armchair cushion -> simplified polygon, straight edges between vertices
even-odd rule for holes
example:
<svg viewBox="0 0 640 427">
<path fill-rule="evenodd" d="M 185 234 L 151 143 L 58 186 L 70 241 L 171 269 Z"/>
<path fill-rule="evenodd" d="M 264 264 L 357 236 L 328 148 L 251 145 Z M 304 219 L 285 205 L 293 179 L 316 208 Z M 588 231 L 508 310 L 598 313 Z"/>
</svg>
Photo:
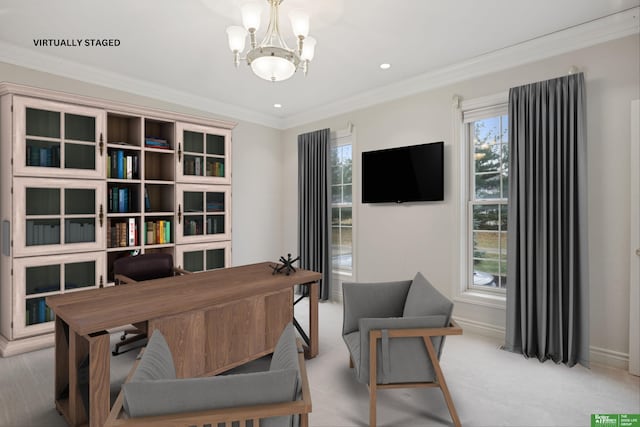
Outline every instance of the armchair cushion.
<svg viewBox="0 0 640 427">
<path fill-rule="evenodd" d="M 296 380 L 296 385 L 294 394 L 291 396 L 291 400 L 295 400 L 300 397 L 302 390 L 302 385 L 299 362 L 298 361 L 298 348 L 296 342 L 296 335 L 293 323 L 290 322 L 284 329 L 276 345 L 270 364 L 269 371 L 280 370 L 293 370 L 297 373 Z"/>
<path fill-rule="evenodd" d="M 377 344 L 377 374 L 378 383 L 411 382 L 420 382 L 433 381 L 434 373 L 422 338 L 395 338 L 389 340 L 387 357 L 383 358 L 383 344 L 379 340 Z M 392 329 L 436 328 L 446 326 L 448 321 L 445 315 L 430 316 L 395 318 L 366 318 L 360 319 L 358 331 L 348 334 L 343 337 L 353 361 L 358 381 L 362 383 L 369 384 L 369 330 Z M 437 352 L 439 352 L 442 342 L 442 337 L 431 337 L 432 341 Z"/>
<path fill-rule="evenodd" d="M 158 380 L 165 379 L 176 379 L 176 373 L 174 363 L 170 349 L 164 337 L 160 331 L 156 329 L 149 340 L 136 370 L 131 379 L 132 382 L 137 382 Z"/>
<path fill-rule="evenodd" d="M 446 320 L 447 324 L 450 319 L 453 308 L 453 304 L 448 298 L 443 295 L 419 272 L 418 272 L 412 282 L 407 295 L 402 317 L 410 317 L 436 315 L 446 315 Z"/>
<path fill-rule="evenodd" d="M 191 412 L 215 409 L 284 402 L 290 402 L 297 380 L 296 370 L 290 369 L 245 374 L 225 375 L 211 377 L 180 379 L 170 379 L 142 382 L 130 382 L 123 385 L 125 400 L 128 404 L 127 414 L 132 417 L 163 415 L 185 412 Z M 291 422 L 290 417 L 280 417 L 272 419 L 278 423 L 270 423 L 271 419 L 266 419 L 260 424 L 264 426 L 275 425 L 284 425 L 289 426 Z"/>
<path fill-rule="evenodd" d="M 343 308 L 344 312 L 343 325 L 343 336 L 358 330 L 358 320 L 362 318 L 402 317 L 403 310 L 411 282 L 407 280 L 403 281 L 372 283 L 359 283 L 347 282 L 343 283 Z"/>
</svg>

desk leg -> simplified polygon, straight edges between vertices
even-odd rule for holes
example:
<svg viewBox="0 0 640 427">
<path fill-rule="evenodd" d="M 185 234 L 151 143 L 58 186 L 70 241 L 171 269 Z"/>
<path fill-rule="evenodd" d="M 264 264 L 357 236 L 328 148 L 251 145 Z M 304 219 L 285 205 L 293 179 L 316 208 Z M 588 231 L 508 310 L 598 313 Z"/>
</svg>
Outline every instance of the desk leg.
<svg viewBox="0 0 640 427">
<path fill-rule="evenodd" d="M 318 313 L 319 291 L 319 282 L 314 282 L 309 285 L 309 328 L 310 340 L 308 353 L 308 357 L 311 358 L 315 357 L 318 353 L 319 349 L 318 322 Z"/>
<path fill-rule="evenodd" d="M 89 352 L 90 356 L 89 367 L 89 386 L 90 414 L 89 418 L 91 427 L 102 427 L 107 419 L 110 409 L 110 347 L 109 334 L 105 331 L 88 335 Z"/>
<path fill-rule="evenodd" d="M 89 352 L 89 346 L 87 340 L 80 336 L 75 331 L 69 330 L 69 343 L 68 366 L 68 390 L 69 396 L 67 417 L 70 425 L 75 426 L 81 425 L 87 423 L 87 418 L 81 396 L 81 391 L 79 385 L 79 366 L 86 358 Z"/>
<path fill-rule="evenodd" d="M 67 416 L 68 412 L 69 368 L 69 352 L 68 325 L 60 318 L 56 316 L 55 323 L 55 388 L 54 393 L 57 410 L 62 415 Z"/>
</svg>

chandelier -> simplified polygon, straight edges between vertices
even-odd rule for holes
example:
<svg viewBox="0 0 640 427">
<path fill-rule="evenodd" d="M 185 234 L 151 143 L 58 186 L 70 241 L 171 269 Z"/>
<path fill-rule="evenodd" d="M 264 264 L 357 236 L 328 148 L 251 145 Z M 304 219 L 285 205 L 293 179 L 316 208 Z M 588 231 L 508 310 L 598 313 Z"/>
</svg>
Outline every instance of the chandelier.
<svg viewBox="0 0 640 427">
<path fill-rule="evenodd" d="M 316 41 L 313 37 L 308 37 L 309 27 L 309 18 L 307 14 L 298 10 L 292 10 L 289 14 L 294 34 L 297 38 L 297 49 L 290 49 L 285 42 L 280 32 L 278 9 L 283 0 L 266 0 L 270 5 L 270 15 L 268 28 L 262 41 L 257 44 L 256 33 L 259 27 L 262 9 L 261 3 L 248 3 L 241 7 L 243 26 L 232 26 L 227 28 L 229 47 L 233 53 L 235 66 L 238 67 L 241 60 L 245 60 L 255 74 L 259 77 L 273 82 L 286 80 L 292 76 L 299 67 L 307 75 L 309 63 L 313 58 L 315 49 Z M 244 57 L 239 56 L 244 51 L 247 32 L 250 39 L 250 48 Z"/>
</svg>

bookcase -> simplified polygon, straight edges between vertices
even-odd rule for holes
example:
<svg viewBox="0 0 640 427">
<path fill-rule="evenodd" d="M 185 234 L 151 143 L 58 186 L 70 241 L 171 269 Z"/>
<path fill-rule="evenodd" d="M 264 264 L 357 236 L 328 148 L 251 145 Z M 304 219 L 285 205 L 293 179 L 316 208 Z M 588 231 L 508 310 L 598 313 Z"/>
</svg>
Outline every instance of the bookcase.
<svg viewBox="0 0 640 427">
<path fill-rule="evenodd" d="M 0 82 L 0 220 L 0 355 L 7 356 L 53 344 L 54 315 L 44 302 L 46 296 L 113 285 L 113 263 L 117 258 L 152 252 L 167 252 L 173 254 L 175 264 L 195 272 L 231 266 L 231 133 L 235 123 L 158 110 Z"/>
</svg>

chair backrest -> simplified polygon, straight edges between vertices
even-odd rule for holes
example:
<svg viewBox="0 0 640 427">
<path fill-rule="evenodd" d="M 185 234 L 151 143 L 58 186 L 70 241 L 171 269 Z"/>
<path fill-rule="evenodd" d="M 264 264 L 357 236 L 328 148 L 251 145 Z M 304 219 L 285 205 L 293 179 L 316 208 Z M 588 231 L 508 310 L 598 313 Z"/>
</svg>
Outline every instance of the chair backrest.
<svg viewBox="0 0 640 427">
<path fill-rule="evenodd" d="M 136 281 L 143 281 L 172 276 L 174 271 L 172 254 L 168 253 L 151 253 L 134 256 L 119 258 L 113 263 L 114 274 L 118 274 L 126 276 Z"/>
</svg>

